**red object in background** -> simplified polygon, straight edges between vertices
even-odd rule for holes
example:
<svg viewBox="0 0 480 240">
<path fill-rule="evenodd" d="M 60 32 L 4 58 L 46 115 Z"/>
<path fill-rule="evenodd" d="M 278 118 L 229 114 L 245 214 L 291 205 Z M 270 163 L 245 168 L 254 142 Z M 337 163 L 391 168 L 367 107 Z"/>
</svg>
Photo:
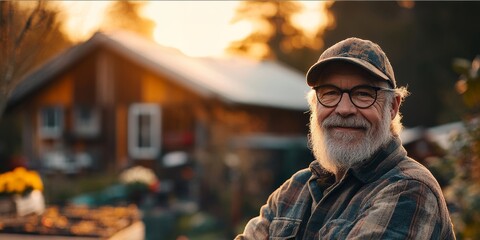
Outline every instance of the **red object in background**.
<svg viewBox="0 0 480 240">
<path fill-rule="evenodd" d="M 165 135 L 163 139 L 163 144 L 168 148 L 175 148 L 192 146 L 194 142 L 194 134 L 191 132 L 171 132 L 169 133 L 165 133 Z"/>
<path fill-rule="evenodd" d="M 155 181 L 154 183 L 149 186 L 149 190 L 154 193 L 159 192 L 160 188 L 159 190 L 160 185 L 160 181 Z"/>
</svg>

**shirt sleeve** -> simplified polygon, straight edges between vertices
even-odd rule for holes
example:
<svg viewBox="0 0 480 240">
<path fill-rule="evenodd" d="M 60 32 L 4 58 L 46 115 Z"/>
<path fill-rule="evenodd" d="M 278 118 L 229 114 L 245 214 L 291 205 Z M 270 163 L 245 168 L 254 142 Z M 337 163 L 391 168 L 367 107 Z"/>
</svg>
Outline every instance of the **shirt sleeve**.
<svg viewBox="0 0 480 240">
<path fill-rule="evenodd" d="M 323 239 L 441 239 L 440 233 L 439 208 L 437 198 L 431 189 L 423 183 L 416 180 L 402 180 L 386 187 L 368 201 L 364 207 L 360 207 L 357 217 L 354 221 L 349 221 L 338 219 L 327 223 L 323 226 L 319 235 Z"/>
</svg>

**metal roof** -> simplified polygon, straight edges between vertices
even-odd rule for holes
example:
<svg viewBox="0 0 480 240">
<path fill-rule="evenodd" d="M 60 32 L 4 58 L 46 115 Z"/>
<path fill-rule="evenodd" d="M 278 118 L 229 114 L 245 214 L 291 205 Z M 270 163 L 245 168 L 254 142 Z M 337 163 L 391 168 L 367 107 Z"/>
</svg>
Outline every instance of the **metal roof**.
<svg viewBox="0 0 480 240">
<path fill-rule="evenodd" d="M 198 58 L 186 56 L 177 50 L 159 45 L 154 42 L 129 32 L 115 32 L 113 33 L 97 33 L 89 40 L 72 48 L 44 65 L 39 69 L 26 77 L 13 92 L 9 101 L 10 105 L 23 98 L 49 81 L 57 74 L 91 51 L 97 46 L 101 45 L 114 51 L 156 73 L 165 75 L 182 85 L 206 97 L 216 97 L 225 102 L 299 110 L 307 110 L 308 106 L 305 97 L 309 89 L 305 81 L 304 74 L 273 61 L 257 61 L 240 57 L 218 58 Z"/>
<path fill-rule="evenodd" d="M 452 139 L 455 135 L 463 133 L 466 130 L 463 122 L 454 122 L 427 128 L 420 126 L 405 129 L 401 132 L 400 137 L 404 145 L 408 144 L 426 137 L 430 140 L 435 142 L 440 145 L 443 149 L 447 149 L 451 147 Z"/>
</svg>

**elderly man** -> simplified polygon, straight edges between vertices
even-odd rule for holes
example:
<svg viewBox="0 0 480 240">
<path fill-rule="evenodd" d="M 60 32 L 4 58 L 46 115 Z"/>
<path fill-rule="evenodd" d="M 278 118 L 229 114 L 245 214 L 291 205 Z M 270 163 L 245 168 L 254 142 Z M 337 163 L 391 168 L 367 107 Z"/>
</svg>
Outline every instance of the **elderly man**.
<svg viewBox="0 0 480 240">
<path fill-rule="evenodd" d="M 436 180 L 428 170 L 416 161 L 408 157 L 398 137 L 402 127 L 399 108 L 408 91 L 404 88 L 397 87 L 393 70 L 386 55 L 378 45 L 370 41 L 357 38 L 349 38 L 338 43 L 327 49 L 307 73 L 307 84 L 312 87 L 308 97 L 311 112 L 310 123 L 310 142 L 316 161 L 312 162 L 309 167 L 296 173 L 271 195 L 265 205 L 261 208 L 259 216 L 249 221 L 243 234 L 238 235 L 235 239 L 455 239 L 452 225 L 442 192 Z"/>
</svg>

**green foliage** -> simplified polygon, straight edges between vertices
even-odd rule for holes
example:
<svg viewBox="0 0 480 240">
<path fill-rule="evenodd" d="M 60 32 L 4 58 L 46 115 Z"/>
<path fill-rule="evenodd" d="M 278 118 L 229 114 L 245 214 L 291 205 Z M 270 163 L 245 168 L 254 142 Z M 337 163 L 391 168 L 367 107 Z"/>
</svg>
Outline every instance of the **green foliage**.
<svg viewBox="0 0 480 240">
<path fill-rule="evenodd" d="M 428 166 L 439 180 L 448 179 L 446 186 L 444 186 L 444 192 L 446 199 L 449 204 L 452 219 L 458 239 L 480 239 L 480 114 L 479 110 L 480 98 L 471 96 L 480 96 L 480 88 L 477 87 L 479 82 L 478 69 L 480 65 L 480 58 L 478 57 L 471 62 L 461 58 L 453 60 L 453 68 L 460 76 L 456 86 L 457 92 L 463 96 L 464 103 L 468 107 L 469 111 L 464 117 L 464 124 L 465 130 L 455 135 L 451 142 L 451 146 L 446 157 L 442 159 L 438 158 L 428 162 L 432 163 Z"/>
<path fill-rule="evenodd" d="M 456 84 L 456 89 L 458 93 L 462 94 L 464 102 L 469 109 L 471 114 L 476 115 L 480 114 L 480 73 L 479 75 L 480 67 L 480 56 L 477 56 L 473 61 L 469 61 L 465 59 L 458 58 L 453 60 L 453 67 L 456 73 L 460 74 L 460 77 Z"/>
<path fill-rule="evenodd" d="M 44 183 L 44 193 L 46 200 L 48 204 L 63 204 L 74 197 L 83 194 L 101 191 L 102 190 L 117 183 L 118 183 L 118 175 L 110 173 L 98 173 L 85 176 L 69 176 L 62 174 L 56 174 L 48 175 L 43 177 Z"/>
<path fill-rule="evenodd" d="M 480 181 L 480 175 L 479 171 L 480 163 L 480 121 L 477 119 L 465 123 L 466 131 L 457 135 L 452 144 L 448 157 L 450 159 L 449 164 L 443 167 L 454 169 L 455 175 L 450 181 L 450 185 L 446 187 L 444 191 L 446 199 L 452 207 L 451 210 L 452 222 L 453 220 L 456 232 L 459 239 L 476 239 L 480 238 Z"/>
</svg>

